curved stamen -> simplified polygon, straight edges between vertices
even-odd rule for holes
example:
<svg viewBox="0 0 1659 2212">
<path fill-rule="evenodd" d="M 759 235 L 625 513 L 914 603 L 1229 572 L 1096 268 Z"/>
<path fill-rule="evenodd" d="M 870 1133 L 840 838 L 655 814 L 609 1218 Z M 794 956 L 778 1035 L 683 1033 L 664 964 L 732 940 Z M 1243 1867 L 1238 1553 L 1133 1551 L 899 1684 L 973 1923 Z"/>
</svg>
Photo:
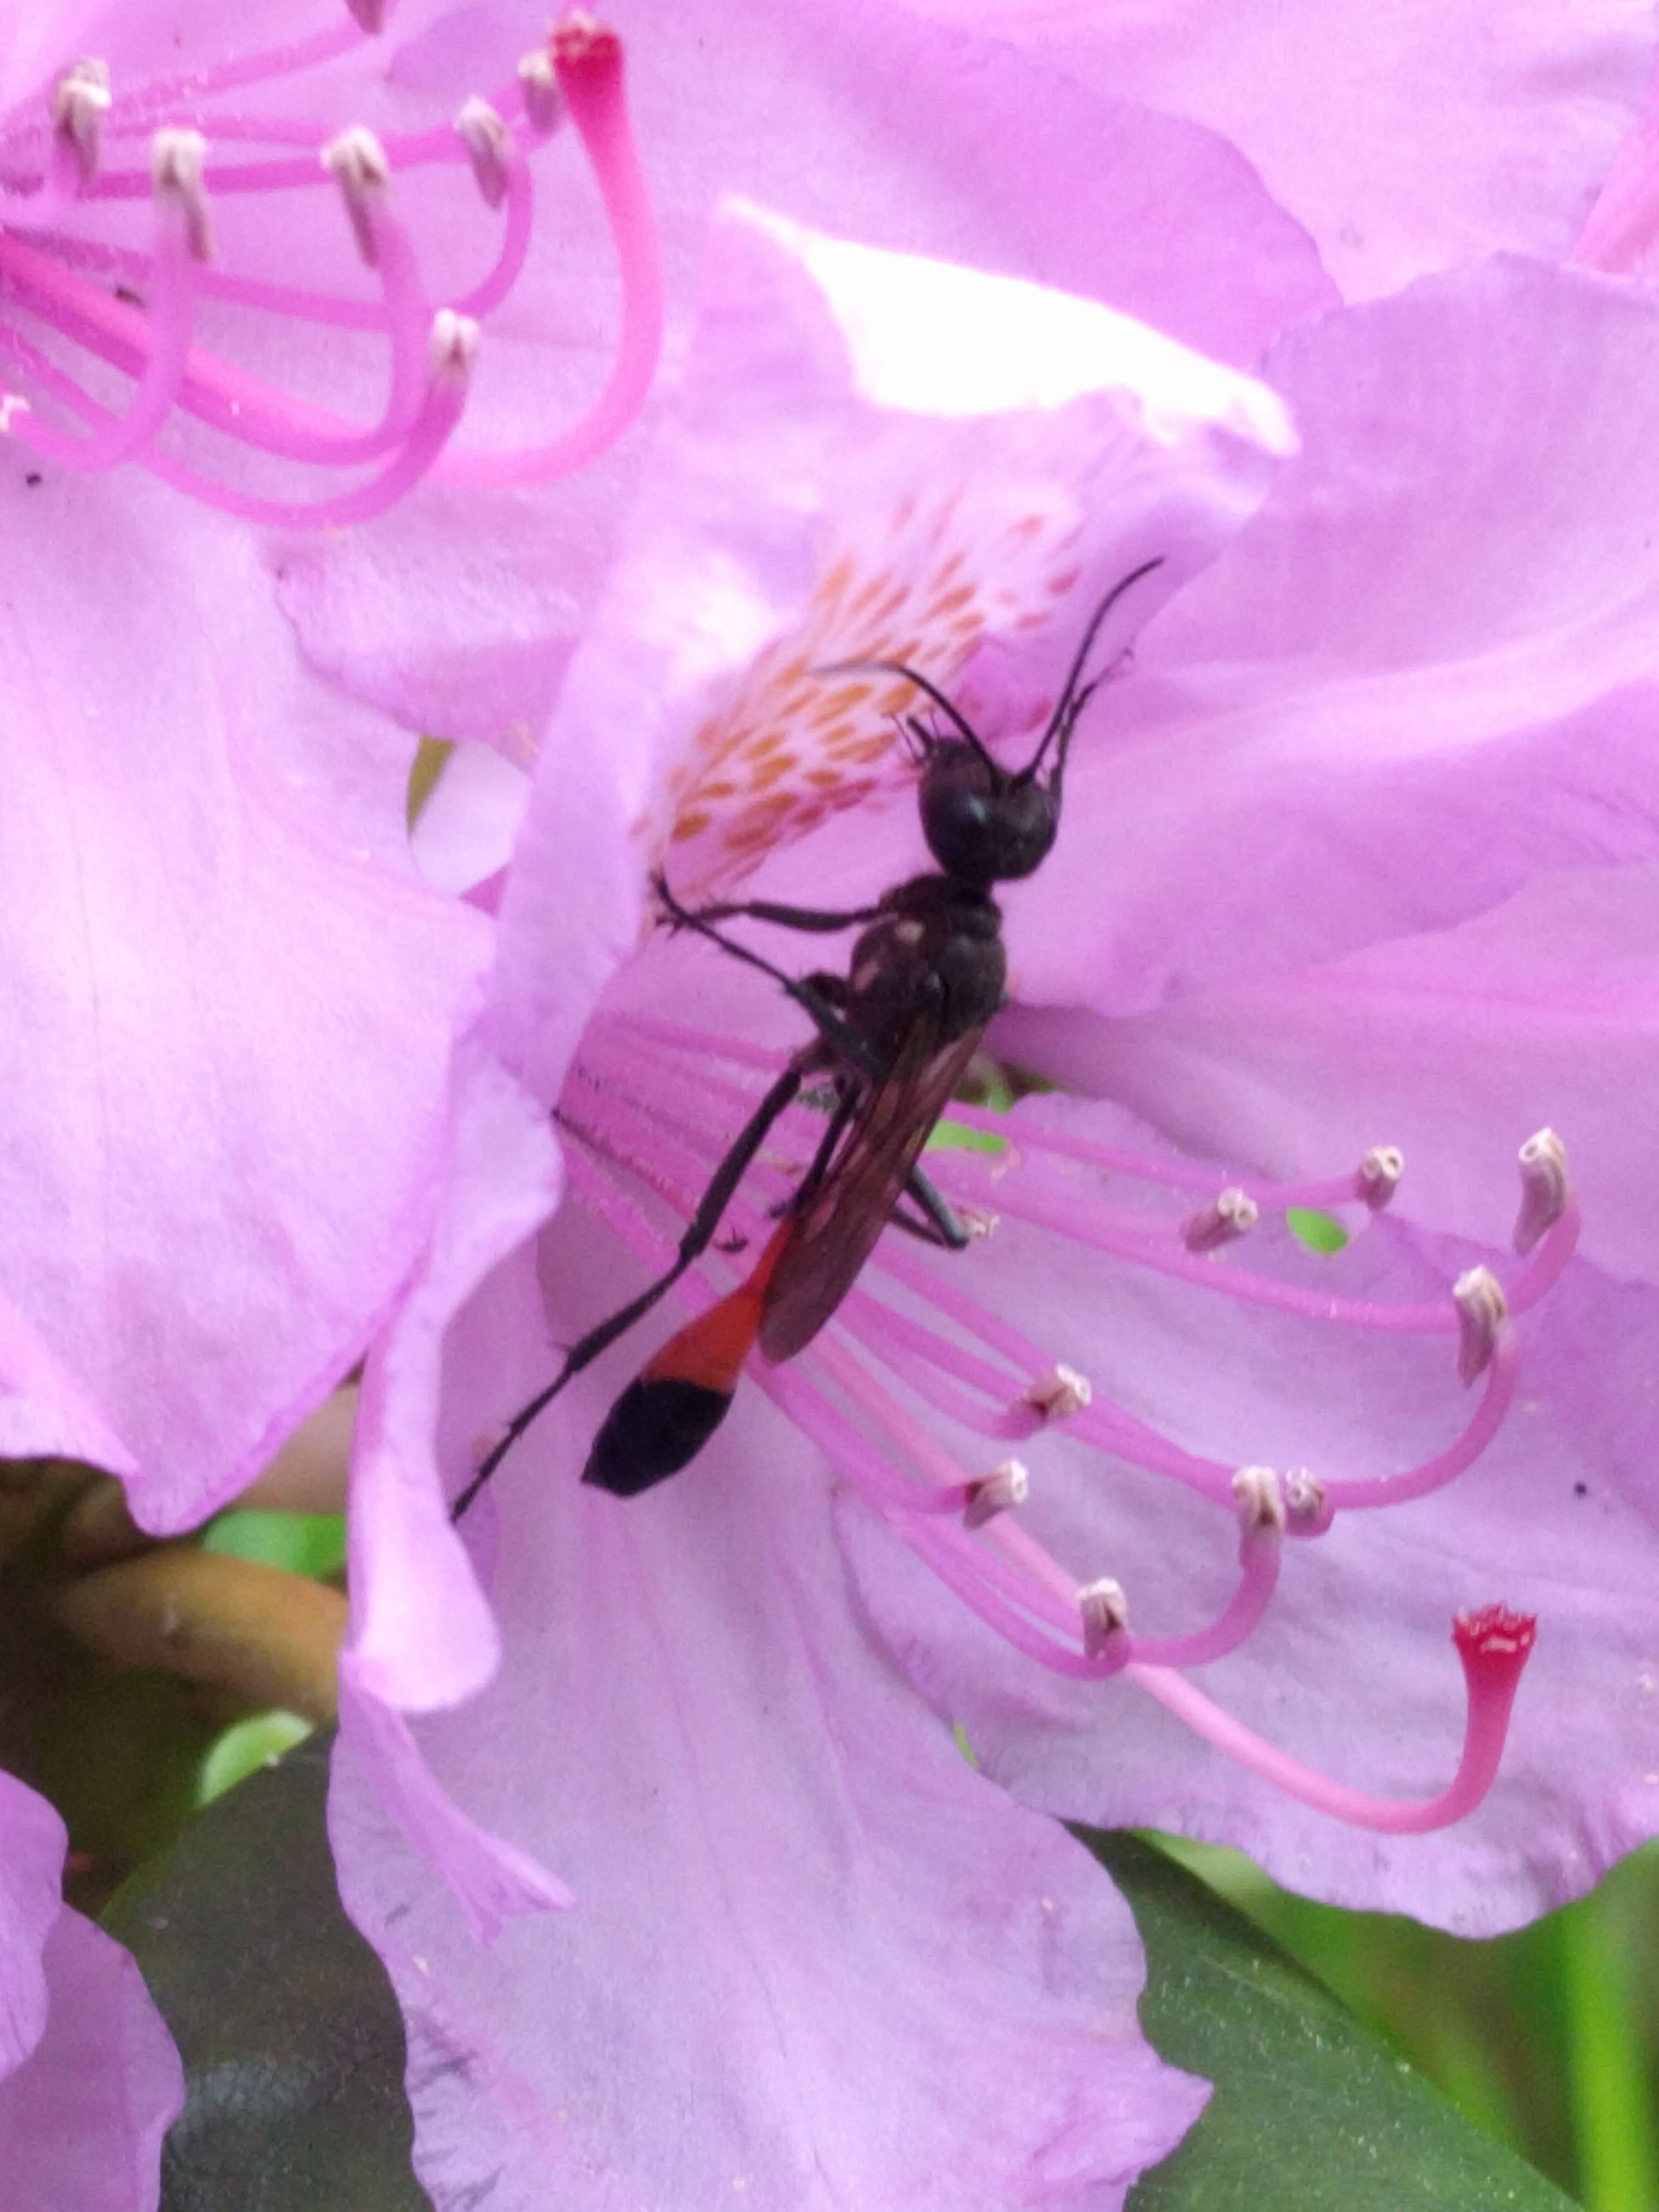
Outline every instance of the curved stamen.
<svg viewBox="0 0 1659 2212">
<path fill-rule="evenodd" d="M 149 352 L 127 409 L 122 416 L 106 415 L 100 426 L 87 438 L 67 434 L 40 422 L 27 410 L 9 413 L 4 426 L 7 434 L 61 465 L 79 472 L 100 472 L 143 453 L 176 403 L 190 346 L 193 317 L 195 267 L 206 246 L 206 223 L 201 179 L 204 144 L 198 134 L 171 131 L 157 133 L 154 157 L 156 222 L 155 283 L 149 321 Z M 3 237 L 0 237 L 0 268 L 5 265 Z"/>
<path fill-rule="evenodd" d="M 631 135 L 624 94 L 622 47 L 614 33 L 572 21 L 552 33 L 550 47 L 561 90 L 595 173 L 618 258 L 623 290 L 623 326 L 610 379 L 585 419 L 540 447 L 452 455 L 441 471 L 447 481 L 496 489 L 546 481 L 583 467 L 614 444 L 637 416 L 653 384 L 660 352 L 665 312 L 660 249 L 650 197 Z"/>
<path fill-rule="evenodd" d="M 258 498 L 210 479 L 154 450 L 137 456 L 137 465 L 207 504 L 268 526 L 304 528 L 367 520 L 395 503 L 428 472 L 455 428 L 465 408 L 471 364 L 477 346 L 477 325 L 441 309 L 434 319 L 428 351 L 432 371 L 422 404 L 402 445 L 381 473 L 350 491 L 313 502 L 291 502 Z M 90 422 L 106 426 L 112 418 L 36 348 L 0 326 L 0 342 L 58 401 Z"/>
</svg>

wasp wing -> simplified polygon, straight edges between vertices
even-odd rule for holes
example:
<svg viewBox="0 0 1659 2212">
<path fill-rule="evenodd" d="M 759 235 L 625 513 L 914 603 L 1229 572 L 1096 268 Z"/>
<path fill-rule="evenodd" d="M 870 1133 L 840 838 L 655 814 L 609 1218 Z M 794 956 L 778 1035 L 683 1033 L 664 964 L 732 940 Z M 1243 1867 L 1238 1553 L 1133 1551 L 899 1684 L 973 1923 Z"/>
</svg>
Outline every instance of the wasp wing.
<svg viewBox="0 0 1659 2212">
<path fill-rule="evenodd" d="M 875 1090 L 816 1190 L 803 1200 L 769 1281 L 758 1335 L 761 1350 L 774 1364 L 793 1357 L 811 1341 L 843 1300 L 887 1225 L 935 1126 L 981 1042 L 982 1029 L 939 1047 L 932 1018 L 916 1024 L 887 1078 Z"/>
</svg>

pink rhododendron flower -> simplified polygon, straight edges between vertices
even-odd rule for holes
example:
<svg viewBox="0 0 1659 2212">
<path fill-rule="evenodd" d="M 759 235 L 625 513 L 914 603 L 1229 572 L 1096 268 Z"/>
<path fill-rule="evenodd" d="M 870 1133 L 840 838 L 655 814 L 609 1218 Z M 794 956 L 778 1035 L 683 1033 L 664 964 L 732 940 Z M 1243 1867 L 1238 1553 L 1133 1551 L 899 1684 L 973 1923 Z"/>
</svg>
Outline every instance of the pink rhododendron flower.
<svg viewBox="0 0 1659 2212">
<path fill-rule="evenodd" d="M 1324 263 L 1350 300 L 1372 296 L 1461 259 L 1503 247 L 1565 257 L 1627 131 L 1644 108 L 1655 58 L 1653 13 L 1644 0 L 1533 0 L 1533 5 L 1494 8 L 1489 0 L 1401 0 L 1360 11 L 1334 10 L 1314 0 L 1256 11 L 1216 0 L 1160 0 L 1133 9 L 1094 0 L 910 0 L 925 17 L 1010 41 L 1084 84 L 1196 120 L 1224 135 L 1255 165 L 1277 200 L 1313 233 Z"/>
<path fill-rule="evenodd" d="M 130 1957 L 82 1916 L 63 1905 L 58 1891 L 64 1850 L 64 1826 L 46 1803 L 10 1777 L 0 1772 L 0 2140 L 5 2145 L 7 2201 L 21 2207 L 73 2206 L 86 2212 L 155 2212 L 161 2139 L 183 2103 L 183 2080 L 178 2057 Z"/>
<path fill-rule="evenodd" d="M 1291 435 L 1278 404 L 1249 380 L 1087 303 L 750 219 L 729 224 L 712 272 L 677 437 L 658 453 L 631 548 L 568 683 L 507 890 L 495 1004 L 457 1093 L 449 1190 L 428 1261 L 366 1376 L 354 1490 L 353 1633 L 342 1664 L 343 1757 L 332 1816 L 348 1904 L 385 1954 L 409 2014 L 420 2173 L 442 2204 L 498 2174 L 511 2202 L 553 2188 L 592 2201 L 696 2202 L 739 2184 L 760 2203 L 1060 2201 L 1084 2189 L 1111 2204 L 1191 2120 L 1200 2093 L 1157 2063 L 1133 2024 L 1139 1957 L 1119 1905 L 1078 1846 L 981 1782 L 851 1608 L 821 1482 L 781 1480 L 749 1449 L 720 1450 L 635 1514 L 574 1483 L 570 1457 L 597 1405 L 586 1389 L 536 1429 L 467 1535 L 483 1548 L 483 1586 L 444 1504 L 476 1462 L 475 1437 L 544 1377 L 548 1322 L 532 1242 L 560 1186 L 548 1103 L 575 1114 L 632 1018 L 592 1012 L 607 983 L 686 1015 L 726 989 L 725 966 L 655 946 L 637 961 L 646 862 L 665 838 L 688 892 L 738 879 L 765 848 L 838 807 L 896 854 L 915 838 L 908 778 L 883 717 L 817 684 L 778 721 L 818 654 L 906 636 L 948 678 L 975 638 L 1030 639 L 1042 663 L 1074 645 L 1078 611 L 1111 568 L 1160 551 L 1154 601 L 1200 567 L 1252 511 Z M 550 1291 L 576 1255 L 600 1306 L 620 1276 L 621 1247 L 568 1205 L 540 1255 Z M 802 715 L 824 775 L 769 770 L 764 734 Z M 613 1210 L 580 1140 L 563 1160 L 573 1200 Z M 526 1905 L 569 1903 L 574 1911 L 503 1923 Z"/>
<path fill-rule="evenodd" d="M 441 1234 L 367 1381 L 335 1834 L 348 1904 L 388 1961 L 410 2019 L 422 2173 L 442 2205 L 493 2173 L 676 2199 L 741 2179 L 765 2201 L 962 2201 L 1060 2186 L 1024 2083 L 1069 2081 L 1104 2202 L 1151 2151 L 1106 2126 L 1129 2082 L 1143 2129 L 1177 2130 L 1185 2095 L 1112 2029 L 1115 2063 L 1070 2072 L 1068 2014 L 1011 1996 L 1029 1888 L 1006 1871 L 996 1912 L 960 1887 L 963 1826 L 981 1870 L 1036 1850 L 1066 1987 L 1106 1993 L 1089 1890 L 1067 1887 L 1057 1842 L 952 1762 L 944 1724 L 960 1723 L 988 1773 L 1044 1809 L 1243 1841 L 1300 1887 L 1488 1929 L 1577 1889 L 1651 1825 L 1652 1723 L 1639 1696 L 1653 1543 L 1627 1373 L 1653 1293 L 1571 1260 L 1578 1218 L 1558 1118 L 1592 1201 L 1597 1257 L 1633 1250 L 1627 1132 L 1610 1127 L 1592 1057 L 1554 1046 L 1571 1000 L 1541 975 L 1493 1015 L 1474 1010 L 1536 941 L 1513 908 L 1580 915 L 1572 973 L 1644 906 L 1652 820 L 1578 802 L 1586 787 L 1623 793 L 1643 597 L 1591 524 L 1642 505 L 1646 308 L 1590 280 L 1502 264 L 1298 335 L 1273 364 L 1307 441 L 1299 459 L 1269 393 L 1090 310 L 759 224 L 725 240 L 678 411 L 543 752 L 505 891 L 492 1012 L 459 1090 Z M 1020 758 L 1103 591 L 1157 551 L 1166 563 L 1101 639 L 1105 661 L 1149 618 L 1079 736 L 1056 852 L 1006 899 L 1014 996 L 992 1043 L 1098 1097 L 1030 1099 L 1010 1118 L 952 1109 L 1004 1148 L 934 1152 L 928 1170 L 990 1233 L 951 1257 L 889 1235 L 827 1330 L 787 1367 L 755 1363 L 725 1428 L 688 1473 L 627 1504 L 575 1481 L 608 1401 L 668 1327 L 651 1322 L 574 1382 L 508 1456 L 465 1527 L 482 1591 L 441 1509 L 568 1343 L 665 1265 L 711 1170 L 805 1026 L 782 994 L 702 943 L 640 937 L 646 867 L 661 852 L 677 896 L 854 907 L 924 865 L 897 715 L 916 697 L 899 678 L 814 676 L 827 661 L 904 659 Z M 803 1108 L 769 1142 L 685 1293 L 695 1310 L 741 1279 L 823 1129 Z M 1583 446 L 1536 447 L 1553 390 L 1587 374 L 1632 428 L 1589 477 Z M 1651 1069 L 1651 997 L 1595 1009 L 1598 1048 Z M 898 2002 L 933 2120 L 895 2114 L 885 2038 Z M 1352 1234 L 1334 1258 L 1291 1233 L 1293 1207 L 1335 1209 Z M 1393 955 L 1429 996 L 1378 1001 L 1358 980 Z M 943 2023 L 969 2010 L 999 2087 L 987 2089 Z M 744 940 L 792 969 L 811 965 L 759 926 Z M 1570 364 L 1538 335 L 1566 321 L 1579 338 Z"/>
</svg>

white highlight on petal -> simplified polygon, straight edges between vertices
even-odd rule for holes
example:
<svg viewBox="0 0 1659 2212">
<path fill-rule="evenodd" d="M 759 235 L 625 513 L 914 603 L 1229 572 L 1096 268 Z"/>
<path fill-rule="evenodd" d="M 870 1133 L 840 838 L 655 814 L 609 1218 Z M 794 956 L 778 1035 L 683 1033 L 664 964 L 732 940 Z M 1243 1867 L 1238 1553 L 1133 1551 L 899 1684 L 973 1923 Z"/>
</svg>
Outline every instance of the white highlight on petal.
<svg viewBox="0 0 1659 2212">
<path fill-rule="evenodd" d="M 1086 1407 L 1092 1400 L 1092 1386 L 1085 1375 L 1068 1365 L 1059 1364 L 1028 1385 L 1021 1401 L 1047 1420 L 1066 1419 Z"/>
<path fill-rule="evenodd" d="M 1375 1212 L 1389 1206 L 1405 1169 L 1404 1155 L 1399 1148 L 1389 1145 L 1372 1147 L 1364 1156 L 1357 1172 L 1355 1181 L 1355 1195 Z"/>
<path fill-rule="evenodd" d="M 1127 1601 L 1121 1585 L 1111 1577 L 1102 1577 L 1078 1589 L 1077 1601 L 1081 1617 L 1085 1653 L 1092 1658 L 1100 1656 L 1114 1637 L 1127 1630 L 1128 1617 Z"/>
<path fill-rule="evenodd" d="M 970 1529 L 982 1526 L 1000 1513 L 1024 1504 L 1030 1495 L 1030 1472 L 1022 1462 L 1012 1458 L 999 1464 L 995 1470 L 970 1484 L 969 1500 L 963 1512 L 964 1525 Z"/>
<path fill-rule="evenodd" d="M 1249 1233 L 1259 1219 L 1259 1206 L 1241 1188 L 1228 1187 L 1210 1204 L 1190 1215 L 1182 1224 L 1182 1238 L 1188 1251 L 1200 1255 L 1218 1250 Z"/>
<path fill-rule="evenodd" d="M 1272 1468 L 1263 1466 L 1248 1466 L 1238 1470 L 1232 1478 L 1231 1489 L 1237 1509 L 1242 1535 L 1248 1537 L 1261 1534 L 1283 1534 L 1286 1522 L 1286 1506 L 1278 1475 Z"/>
<path fill-rule="evenodd" d="M 1501 1284 L 1487 1267 L 1477 1266 L 1466 1271 L 1454 1284 L 1452 1294 L 1460 1314 L 1460 1339 L 1457 1362 L 1457 1372 L 1465 1385 L 1472 1384 L 1490 1364 L 1501 1332 L 1508 1322 L 1508 1305 Z"/>
<path fill-rule="evenodd" d="M 1175 447 L 1205 431 L 1226 433 L 1269 457 L 1286 458 L 1298 447 L 1285 404 L 1268 387 L 1098 303 L 1023 280 L 829 238 L 744 202 L 734 210 L 771 235 L 804 265 L 825 293 L 848 345 L 860 393 L 878 405 L 935 416 L 963 416 L 1027 408 L 1054 408 L 1092 392 L 1121 395 L 1125 416 L 1135 433 Z"/>
<path fill-rule="evenodd" d="M 374 210 L 389 191 L 392 176 L 390 162 L 377 136 L 365 125 L 350 125 L 321 150 L 321 165 L 338 183 L 358 249 L 365 264 L 372 268 L 378 264 L 378 251 L 372 217 Z"/>
<path fill-rule="evenodd" d="M 1554 1131 L 1547 1127 L 1535 1133 L 1520 1148 L 1517 1155 L 1523 1194 L 1513 1232 L 1513 1247 L 1518 1255 L 1528 1255 L 1565 1212 L 1572 1197 L 1565 1146 Z"/>
</svg>

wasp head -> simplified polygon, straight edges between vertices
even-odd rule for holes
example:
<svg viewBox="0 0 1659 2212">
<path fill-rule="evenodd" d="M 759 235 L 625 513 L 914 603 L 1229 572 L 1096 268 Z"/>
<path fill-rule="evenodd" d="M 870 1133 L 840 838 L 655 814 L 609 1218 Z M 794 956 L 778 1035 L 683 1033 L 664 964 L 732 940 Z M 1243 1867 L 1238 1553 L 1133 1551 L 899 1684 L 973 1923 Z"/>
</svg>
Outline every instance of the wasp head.
<svg viewBox="0 0 1659 2212">
<path fill-rule="evenodd" d="M 1041 865 L 1054 842 L 1059 808 L 1054 793 L 1033 778 L 1004 773 L 983 750 L 958 738 L 937 738 L 930 744 L 920 781 L 919 799 L 921 824 L 928 848 L 942 870 L 958 881 L 981 887 L 1029 876 Z"/>
</svg>

